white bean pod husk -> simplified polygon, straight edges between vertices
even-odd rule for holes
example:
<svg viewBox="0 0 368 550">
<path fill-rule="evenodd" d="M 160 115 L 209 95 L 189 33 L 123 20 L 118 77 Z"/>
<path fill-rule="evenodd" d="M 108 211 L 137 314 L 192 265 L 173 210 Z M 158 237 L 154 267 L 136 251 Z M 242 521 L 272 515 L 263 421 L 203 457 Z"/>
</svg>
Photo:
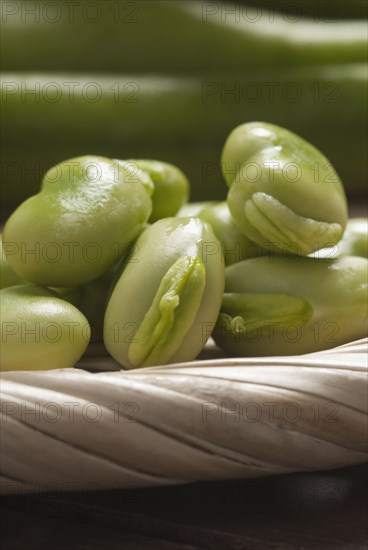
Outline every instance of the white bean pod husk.
<svg viewBox="0 0 368 550">
<path fill-rule="evenodd" d="M 170 485 L 196 481 L 254 477 L 294 472 L 338 468 L 364 462 L 367 458 L 367 338 L 330 350 L 301 356 L 262 358 L 217 358 L 136 370 L 92 373 L 77 368 L 48 371 L 18 371 L 1 373 L 1 465 L 0 488 L 3 494 L 37 491 L 104 489 Z M 112 361 L 106 357 L 104 369 L 114 368 Z M 92 358 L 89 363 L 92 369 L 96 360 Z"/>
</svg>

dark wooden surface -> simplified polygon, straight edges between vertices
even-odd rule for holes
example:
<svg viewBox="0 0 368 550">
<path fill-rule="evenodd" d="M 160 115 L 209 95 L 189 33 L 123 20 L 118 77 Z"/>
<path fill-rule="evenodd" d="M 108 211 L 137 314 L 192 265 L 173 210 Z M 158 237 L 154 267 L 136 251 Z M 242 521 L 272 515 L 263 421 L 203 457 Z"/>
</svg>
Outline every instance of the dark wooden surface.
<svg viewBox="0 0 368 550">
<path fill-rule="evenodd" d="M 326 472 L 304 473 L 253 480 L 202 483 L 159 489 L 136 489 L 80 493 L 20 495 L 2 497 L 2 519 L 0 550 L 113 550 L 117 549 L 132 550 L 204 549 L 219 550 L 235 549 L 258 550 L 319 550 L 367 550 L 368 513 L 367 504 L 368 470 L 365 464 L 351 468 Z"/>
</svg>

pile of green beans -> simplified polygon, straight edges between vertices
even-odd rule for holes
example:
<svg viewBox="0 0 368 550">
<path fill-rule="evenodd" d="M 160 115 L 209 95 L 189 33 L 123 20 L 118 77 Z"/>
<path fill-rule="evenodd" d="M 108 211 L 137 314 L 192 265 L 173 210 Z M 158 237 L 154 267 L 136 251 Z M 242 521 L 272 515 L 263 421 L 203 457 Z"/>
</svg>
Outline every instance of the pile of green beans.
<svg viewBox="0 0 368 550">
<path fill-rule="evenodd" d="M 231 132 L 224 145 L 220 165 L 229 190 L 226 201 L 189 204 L 189 180 L 180 169 L 166 162 L 140 159 L 124 160 L 92 156 L 75 157 L 52 167 L 43 178 L 40 191 L 21 204 L 6 222 L 2 237 L 1 294 L 2 370 L 72 367 L 84 352 L 89 342 L 103 341 L 109 353 L 126 369 L 192 360 L 198 355 L 211 334 L 221 348 L 233 355 L 286 355 L 312 352 L 350 341 L 366 334 L 366 317 L 368 268 L 367 251 L 367 220 L 348 220 L 347 203 L 343 186 L 339 176 L 319 150 L 292 132 L 269 123 L 254 122 L 242 124 Z M 323 179 L 315 167 L 329 165 L 329 179 Z"/>
</svg>

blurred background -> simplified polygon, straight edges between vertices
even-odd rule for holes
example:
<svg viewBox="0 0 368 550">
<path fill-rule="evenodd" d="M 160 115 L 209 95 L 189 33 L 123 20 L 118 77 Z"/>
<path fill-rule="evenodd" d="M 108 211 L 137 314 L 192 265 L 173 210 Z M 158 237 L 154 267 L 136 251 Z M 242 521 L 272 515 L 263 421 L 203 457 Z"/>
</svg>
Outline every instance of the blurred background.
<svg viewBox="0 0 368 550">
<path fill-rule="evenodd" d="M 177 164 L 191 178 L 192 200 L 224 199 L 227 191 L 219 170 L 221 149 L 229 132 L 243 122 L 258 120 L 279 124 L 301 135 L 323 151 L 340 174 L 350 200 L 359 200 L 366 192 L 367 168 L 367 2 L 363 0 L 307 1 L 262 0 L 230 2 L 169 0 L 27 1 L 4 0 L 1 4 L 1 112 L 1 170 L 3 217 L 23 200 L 38 190 L 43 175 L 50 166 L 74 156 L 93 154 L 117 158 L 152 158 Z M 330 167 L 321 167 L 321 181 L 329 176 Z"/>
</svg>

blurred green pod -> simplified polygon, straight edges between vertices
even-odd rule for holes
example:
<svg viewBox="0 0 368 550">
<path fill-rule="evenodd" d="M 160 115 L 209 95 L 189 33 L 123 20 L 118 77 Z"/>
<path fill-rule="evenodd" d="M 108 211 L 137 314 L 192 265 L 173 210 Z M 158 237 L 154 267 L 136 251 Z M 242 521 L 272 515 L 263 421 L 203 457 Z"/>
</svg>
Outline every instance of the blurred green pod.
<svg viewBox="0 0 368 550">
<path fill-rule="evenodd" d="M 160 220 L 148 228 L 137 240 L 135 250 L 127 262 L 108 302 L 104 323 L 104 343 L 111 355 L 122 365 L 127 368 L 135 368 L 191 360 L 201 351 L 212 331 L 220 309 L 224 285 L 224 266 L 221 254 L 221 247 L 210 226 L 197 218 L 181 218 L 177 217 Z"/>
<path fill-rule="evenodd" d="M 284 258 L 280 256 L 265 256 L 256 259 L 243 261 L 226 268 L 225 292 L 218 321 L 214 333 L 214 339 L 223 349 L 235 355 L 256 356 L 288 355 L 308 353 L 330 348 L 366 336 L 367 330 L 367 312 L 368 260 L 358 257 L 344 257 L 334 260 L 299 257 Z"/>
<path fill-rule="evenodd" d="M 231 214 L 226 201 L 209 206 L 199 213 L 198 217 L 210 223 L 215 234 L 222 246 L 225 265 L 229 265 L 253 257 L 268 254 L 268 251 L 249 239 L 243 232 L 239 230 L 234 221 Z"/>
<path fill-rule="evenodd" d="M 188 179 L 182 171 L 177 167 L 171 164 L 155 160 L 134 160 L 127 161 L 139 169 L 148 174 L 153 183 L 154 189 L 151 197 L 152 201 L 152 211 L 149 220 L 150 224 L 158 220 L 167 217 L 175 216 L 181 207 L 189 200 L 190 186 Z"/>
<path fill-rule="evenodd" d="M 287 249 L 299 255 L 307 255 L 322 248 L 335 245 L 342 237 L 347 221 L 347 202 L 342 184 L 336 172 L 324 155 L 310 144 L 295 134 L 281 127 L 261 122 L 254 122 L 244 124 L 234 129 L 226 141 L 222 155 L 222 170 L 226 181 L 230 188 L 227 199 L 231 213 L 238 227 L 251 239 L 264 248 L 281 251 Z M 328 177 L 322 176 L 328 167 Z"/>
<path fill-rule="evenodd" d="M 52 291 L 33 284 L 25 284 L 4 289 L 0 291 L 1 301 L 1 371 L 15 370 L 42 370 L 72 367 L 83 354 L 88 344 L 90 336 L 90 329 L 87 319 L 76 307 L 59 297 Z"/>
<path fill-rule="evenodd" d="M 151 213 L 152 203 L 144 185 L 148 176 L 127 163 L 118 163 L 105 157 L 84 156 L 62 162 L 49 170 L 43 179 L 41 191 L 21 204 L 11 216 L 4 227 L 3 236 L 4 247 L 9 264 L 19 276 L 30 282 L 46 286 L 58 287 L 77 286 L 98 278 L 116 263 L 130 243 L 134 241 L 142 230 Z"/>
</svg>

